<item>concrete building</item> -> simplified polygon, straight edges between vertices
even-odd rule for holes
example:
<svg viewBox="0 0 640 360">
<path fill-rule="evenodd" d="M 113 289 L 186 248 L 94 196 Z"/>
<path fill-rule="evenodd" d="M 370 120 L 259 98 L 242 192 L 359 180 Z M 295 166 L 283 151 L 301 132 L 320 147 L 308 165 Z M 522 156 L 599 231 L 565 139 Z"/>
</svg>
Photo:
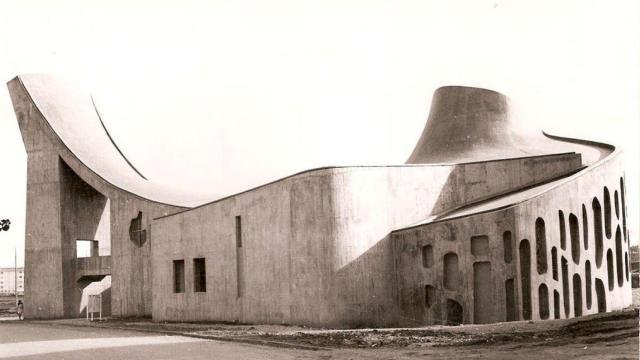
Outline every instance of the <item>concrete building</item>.
<svg viewBox="0 0 640 360">
<path fill-rule="evenodd" d="M 17 76 L 8 85 L 28 155 L 26 266 L 26 318 L 75 317 L 81 315 L 87 293 L 102 292 L 114 316 L 151 316 L 156 321 L 236 321 L 244 323 L 282 323 L 337 327 L 368 326 L 416 326 L 439 323 L 482 323 L 527 319 L 566 318 L 622 308 L 631 303 L 628 232 L 626 226 L 624 169 L 619 150 L 606 144 L 555 137 L 521 127 L 507 97 L 491 90 L 463 87 L 444 87 L 436 90 L 425 130 L 405 165 L 330 167 L 308 170 L 247 191 L 203 204 L 149 182 L 126 158 L 106 130 L 90 97 L 48 76 Z M 78 244 L 89 241 L 89 257 L 78 257 Z"/>
<path fill-rule="evenodd" d="M 19 295 L 23 295 L 24 291 L 24 268 L 17 268 L 17 275 L 16 272 L 16 268 L 10 267 L 12 268 L 0 268 L 0 296 L 15 295 L 16 290 Z M 17 282 L 17 288 L 16 285 L 16 280 Z"/>
</svg>

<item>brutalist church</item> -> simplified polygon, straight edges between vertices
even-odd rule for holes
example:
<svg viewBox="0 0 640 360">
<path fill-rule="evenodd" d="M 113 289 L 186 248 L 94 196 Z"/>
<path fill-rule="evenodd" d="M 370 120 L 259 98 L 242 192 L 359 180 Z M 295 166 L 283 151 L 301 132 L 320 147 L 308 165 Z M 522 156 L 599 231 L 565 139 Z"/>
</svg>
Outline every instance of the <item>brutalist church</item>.
<svg viewBox="0 0 640 360">
<path fill-rule="evenodd" d="M 31 319 L 83 317 L 88 294 L 102 294 L 103 308 L 114 317 L 151 316 L 154 321 L 221 321 L 340 327 L 369 326 L 375 327 L 481 323 L 567 318 L 621 309 L 631 304 L 631 292 L 624 169 L 619 150 L 612 145 L 561 137 L 525 130 L 505 95 L 486 89 L 455 86 L 438 88 L 434 93 L 429 118 L 417 144 L 404 165 L 329 167 L 307 170 L 231 196 L 200 203 L 150 182 L 127 158 L 108 133 L 90 96 L 48 75 L 21 75 L 7 83 L 28 157 L 25 275 L 25 317 Z M 82 258 L 77 250 L 82 247 L 90 250 Z"/>
</svg>

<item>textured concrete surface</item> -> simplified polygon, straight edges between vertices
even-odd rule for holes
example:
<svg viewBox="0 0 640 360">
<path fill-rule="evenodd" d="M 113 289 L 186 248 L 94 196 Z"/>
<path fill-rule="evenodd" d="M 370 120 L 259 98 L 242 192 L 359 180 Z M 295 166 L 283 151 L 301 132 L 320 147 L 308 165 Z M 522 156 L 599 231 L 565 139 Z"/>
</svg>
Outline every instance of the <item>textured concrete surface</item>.
<svg viewBox="0 0 640 360">
<path fill-rule="evenodd" d="M 420 138 L 407 162 L 409 164 L 456 163 L 474 161 L 483 161 L 528 156 L 538 156 L 570 151 L 581 153 L 586 165 L 601 157 L 598 147 L 589 146 L 589 144 L 568 144 L 560 139 L 543 135 L 542 130 L 531 124 L 525 124 L 521 121 L 519 113 L 514 110 L 508 97 L 495 91 L 480 88 L 457 86 L 445 86 L 436 90 L 433 96 L 428 120 Z"/>
<path fill-rule="evenodd" d="M 337 168 L 308 172 L 189 211 L 157 219 L 152 226 L 154 241 L 152 260 L 154 273 L 172 274 L 172 260 L 186 259 L 186 288 L 193 289 L 190 259 L 204 257 L 209 261 L 207 282 L 215 289 L 202 294 L 189 291 L 173 295 L 172 277 L 154 277 L 154 315 L 156 320 L 218 320 L 256 323 L 267 322 L 333 326 L 388 325 L 397 321 L 391 292 L 394 281 L 389 232 L 402 224 L 411 224 L 438 211 L 454 208 L 467 202 L 482 199 L 563 175 L 579 167 L 580 159 L 572 153 L 537 159 L 529 158 L 452 166 L 416 166 Z M 242 253 L 236 253 L 234 216 L 242 216 Z M 241 296 L 236 295 L 238 286 L 246 290 Z M 242 263 L 241 277 L 237 271 L 237 263 Z M 488 177 L 487 173 L 502 174 L 506 176 Z"/>
<path fill-rule="evenodd" d="M 150 219 L 185 208 L 145 199 L 133 193 L 136 187 L 129 183 L 119 183 L 115 177 L 126 175 L 128 179 L 145 184 L 145 180 L 132 169 L 110 140 L 95 113 L 89 117 L 87 108 L 90 98 L 84 97 L 80 99 L 59 82 L 45 76 L 20 76 L 7 83 L 28 157 L 26 233 L 25 240 L 25 297 L 29 299 L 25 304 L 25 317 L 30 318 L 52 318 L 82 316 L 82 298 L 87 296 L 80 291 L 89 284 L 79 281 L 76 271 L 76 240 L 96 240 L 104 253 L 111 256 L 113 285 L 110 297 L 113 314 L 123 316 L 151 315 L 150 240 L 139 247 L 130 242 L 129 229 L 131 221 L 142 211 L 142 227 L 149 233 Z M 86 165 L 104 158 L 106 162 L 119 164 L 116 169 L 104 164 L 92 169 Z M 83 154 L 101 149 L 89 158 L 83 158 Z M 108 143 L 113 149 L 106 151 L 99 143 Z M 73 149 L 67 146 L 71 143 L 77 143 Z M 131 187 L 126 189 L 120 188 L 117 184 Z"/>
<path fill-rule="evenodd" d="M 492 313 L 490 321 L 502 321 L 528 319 L 564 318 L 624 308 L 631 303 L 631 285 L 627 263 L 629 243 L 620 230 L 620 241 L 616 242 L 614 235 L 597 240 L 603 218 L 594 215 L 592 204 L 595 199 L 602 199 L 605 187 L 612 189 L 619 188 L 622 174 L 619 161 L 615 158 L 583 175 L 579 176 L 527 201 L 503 209 L 438 221 L 394 232 L 393 236 L 399 293 L 403 316 L 418 323 L 439 323 L 447 320 L 446 301 L 451 298 L 463 306 L 463 323 L 478 323 L 477 317 Z M 455 289 L 446 289 L 442 282 L 449 270 L 444 265 L 445 254 L 456 254 L 460 259 L 456 271 L 465 274 L 475 274 L 477 263 L 488 262 L 492 276 L 489 280 L 474 284 L 472 276 L 463 276 Z M 473 254 L 474 241 L 485 235 L 487 251 L 481 254 Z M 475 309 L 478 291 L 489 297 L 488 307 Z M 422 249 L 427 246 L 431 247 L 432 265 L 424 266 Z M 425 305 L 427 284 L 437 289 L 430 300 L 431 306 Z M 610 218 L 612 228 L 623 229 L 623 218 Z M 604 284 L 604 293 L 598 293 L 597 283 Z M 612 253 L 611 264 L 606 263 L 605 254 Z M 509 318 L 509 312 L 515 312 L 515 318 Z M 559 211 L 564 213 L 564 220 L 560 220 Z M 569 217 L 576 220 L 569 224 Z"/>
<path fill-rule="evenodd" d="M 195 200 L 147 181 L 123 155 L 104 127 L 91 98 L 48 76 L 19 76 L 8 84 L 28 156 L 27 230 L 26 239 L 26 318 L 77 317 L 81 312 L 89 291 L 101 291 L 110 301 L 109 307 L 114 316 L 152 316 L 155 321 L 221 321 L 342 327 L 365 326 L 419 326 L 437 323 L 486 323 L 526 319 L 566 318 L 622 308 L 631 302 L 623 163 L 614 146 L 548 136 L 520 126 L 506 96 L 483 88 L 447 87 L 436 90 L 428 123 L 407 165 L 320 168 L 307 171 L 190 209 Z M 100 253 L 88 260 L 76 257 L 77 240 L 97 241 Z M 196 261 L 205 266 L 196 273 Z"/>
</svg>

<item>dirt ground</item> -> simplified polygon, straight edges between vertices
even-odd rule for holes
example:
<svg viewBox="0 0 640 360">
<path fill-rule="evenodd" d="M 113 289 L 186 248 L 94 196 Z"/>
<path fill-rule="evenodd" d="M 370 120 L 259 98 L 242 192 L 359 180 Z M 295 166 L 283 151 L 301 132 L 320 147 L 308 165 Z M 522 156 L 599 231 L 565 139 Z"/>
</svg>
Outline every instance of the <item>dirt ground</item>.
<svg viewBox="0 0 640 360">
<path fill-rule="evenodd" d="M 546 359 L 639 359 L 639 325 L 640 289 L 634 289 L 634 306 L 623 311 L 591 315 L 573 319 L 538 321 L 524 321 L 482 325 L 444 326 L 404 329 L 364 329 L 342 330 L 313 329 L 295 326 L 214 324 L 210 323 L 155 323 L 147 319 L 109 319 L 105 321 L 88 322 L 83 319 L 72 319 L 49 321 L 32 321 L 53 326 L 78 326 L 105 327 L 190 336 L 303 350 L 302 359 L 413 359 L 417 358 L 442 359 Z"/>
</svg>

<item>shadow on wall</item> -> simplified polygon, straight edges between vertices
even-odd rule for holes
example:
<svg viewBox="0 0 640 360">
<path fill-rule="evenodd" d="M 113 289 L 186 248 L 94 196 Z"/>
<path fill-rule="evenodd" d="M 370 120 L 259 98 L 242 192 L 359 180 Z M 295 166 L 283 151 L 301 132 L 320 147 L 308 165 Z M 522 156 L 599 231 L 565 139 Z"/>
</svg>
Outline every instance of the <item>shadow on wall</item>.
<svg viewBox="0 0 640 360">
<path fill-rule="evenodd" d="M 424 203 L 424 209 L 418 208 L 406 214 L 395 214 L 393 204 L 407 197 L 395 192 L 389 209 L 385 209 L 393 219 L 390 223 L 397 224 L 385 236 L 361 254 L 339 269 L 333 278 L 334 283 L 326 285 L 327 292 L 339 307 L 328 309 L 331 318 L 337 323 L 351 327 L 413 325 L 418 326 L 424 325 L 422 318 L 416 319 L 401 318 L 400 305 L 398 299 L 397 277 L 391 232 L 424 220 L 431 216 L 444 213 L 468 204 L 484 201 L 494 197 L 518 191 L 574 173 L 580 166 L 580 157 L 576 154 L 563 154 L 540 157 L 457 165 L 453 166 L 443 186 L 439 189 L 432 189 L 433 193 L 439 191 L 433 203 Z M 457 305 L 449 304 L 451 315 L 446 321 L 451 324 L 460 322 L 461 315 Z M 425 290 L 416 288 L 414 296 L 409 297 L 421 303 L 425 301 Z M 477 272 L 487 271 L 483 268 Z"/>
<path fill-rule="evenodd" d="M 431 215 L 438 215 L 472 203 L 478 203 L 499 196 L 517 192 L 573 174 L 580 169 L 580 155 L 570 153 L 516 159 L 507 159 L 467 164 L 455 165 L 441 189 L 440 193 L 431 210 Z"/>
<path fill-rule="evenodd" d="M 373 327 L 397 325 L 397 314 L 394 262 L 391 238 L 390 233 L 358 257 L 337 271 L 334 278 L 335 283 L 329 286 L 332 290 L 335 303 L 341 305 L 331 310 L 337 312 L 332 316 L 341 326 L 350 327 Z"/>
</svg>

